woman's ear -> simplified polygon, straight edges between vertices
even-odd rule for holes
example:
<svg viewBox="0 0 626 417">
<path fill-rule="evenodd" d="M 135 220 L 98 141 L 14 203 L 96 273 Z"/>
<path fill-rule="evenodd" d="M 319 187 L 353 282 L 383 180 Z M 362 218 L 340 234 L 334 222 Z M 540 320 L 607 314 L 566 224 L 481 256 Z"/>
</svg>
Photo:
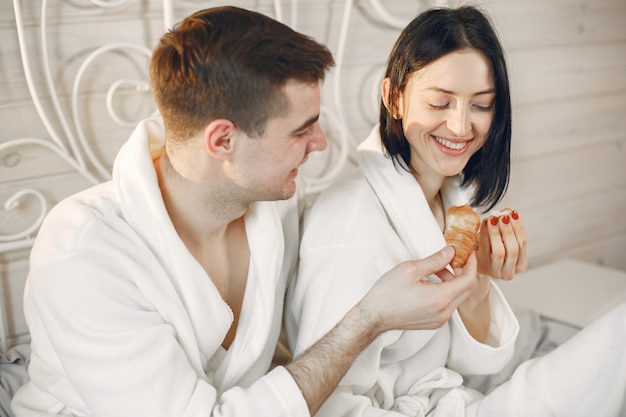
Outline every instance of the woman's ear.
<svg viewBox="0 0 626 417">
<path fill-rule="evenodd" d="M 227 119 L 214 119 L 205 127 L 203 136 L 204 146 L 208 153 L 215 158 L 219 159 L 223 159 L 230 156 L 232 154 L 236 138 L 237 129 L 234 123 Z"/>
<path fill-rule="evenodd" d="M 396 103 L 391 103 L 390 92 L 391 94 L 391 81 L 388 77 L 383 80 L 381 87 L 381 94 L 383 102 L 386 108 L 391 115 L 395 119 L 401 119 L 402 117 L 401 101 L 399 96 Z"/>
</svg>

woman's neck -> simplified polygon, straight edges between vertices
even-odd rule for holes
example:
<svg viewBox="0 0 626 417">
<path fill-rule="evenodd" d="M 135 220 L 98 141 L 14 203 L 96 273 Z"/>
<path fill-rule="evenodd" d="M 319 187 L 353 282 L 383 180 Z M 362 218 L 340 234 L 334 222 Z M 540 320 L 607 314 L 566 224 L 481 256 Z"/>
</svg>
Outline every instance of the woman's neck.
<svg viewBox="0 0 626 417">
<path fill-rule="evenodd" d="M 445 225 L 445 211 L 444 209 L 440 191 L 442 187 L 445 177 L 433 175 L 421 175 L 413 169 L 411 169 L 412 174 L 420 186 L 433 215 L 437 221 L 443 232 Z"/>
</svg>

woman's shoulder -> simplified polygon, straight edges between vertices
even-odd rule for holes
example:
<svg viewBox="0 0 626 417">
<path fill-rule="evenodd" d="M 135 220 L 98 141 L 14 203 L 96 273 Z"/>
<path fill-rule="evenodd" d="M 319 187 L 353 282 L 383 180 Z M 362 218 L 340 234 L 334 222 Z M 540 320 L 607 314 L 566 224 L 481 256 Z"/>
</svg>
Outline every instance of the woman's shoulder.
<svg viewBox="0 0 626 417">
<path fill-rule="evenodd" d="M 359 171 L 334 182 L 330 185 L 317 196 L 312 203 L 306 213 L 306 217 L 311 218 L 324 217 L 331 216 L 337 218 L 346 218 L 352 213 L 358 210 L 360 212 L 372 210 L 377 210 L 380 206 L 375 194 L 364 175 Z"/>
<path fill-rule="evenodd" d="M 312 239 L 319 242 L 347 243 L 345 239 L 352 240 L 349 236 L 366 235 L 373 233 L 382 233 L 387 222 L 384 210 L 373 190 L 362 173 L 357 172 L 332 184 L 318 195 L 310 207 L 305 211 L 303 219 L 303 245 L 307 240 L 310 244 Z"/>
</svg>

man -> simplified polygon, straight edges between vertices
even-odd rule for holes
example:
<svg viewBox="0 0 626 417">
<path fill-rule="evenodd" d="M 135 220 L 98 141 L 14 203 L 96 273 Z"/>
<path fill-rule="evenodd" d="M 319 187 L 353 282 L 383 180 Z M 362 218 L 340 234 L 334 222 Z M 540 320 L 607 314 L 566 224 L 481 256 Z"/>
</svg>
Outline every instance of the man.
<svg viewBox="0 0 626 417">
<path fill-rule="evenodd" d="M 176 28 L 164 35 L 154 52 L 150 66 L 151 86 L 162 120 L 143 121 L 116 157 L 112 180 L 69 198 L 53 209 L 41 229 L 31 257 L 31 268 L 25 292 L 25 311 L 32 337 L 31 379 L 14 398 L 13 409 L 17 417 L 51 415 L 102 416 L 306 416 L 314 414 L 362 349 L 381 333 L 390 329 L 419 329 L 440 327 L 473 288 L 476 277 L 468 272 L 452 280 L 443 271 L 444 285 L 422 283 L 421 278 L 444 268 L 454 253 L 449 248 L 423 261 L 405 263 L 392 270 L 316 345 L 287 365 L 268 371 L 280 330 L 284 295 L 289 278 L 295 271 L 299 239 L 296 176 L 310 152 L 324 150 L 328 144 L 318 122 L 320 106 L 320 82 L 333 62 L 330 52 L 320 44 L 263 15 L 231 7 L 202 10 L 183 20 Z M 437 314 L 427 315 L 433 304 L 440 307 Z"/>
</svg>

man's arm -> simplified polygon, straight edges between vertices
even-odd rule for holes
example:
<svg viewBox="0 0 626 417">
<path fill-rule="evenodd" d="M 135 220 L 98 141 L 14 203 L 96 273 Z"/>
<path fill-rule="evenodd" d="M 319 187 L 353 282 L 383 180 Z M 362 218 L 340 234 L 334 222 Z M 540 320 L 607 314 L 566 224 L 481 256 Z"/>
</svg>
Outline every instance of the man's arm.
<svg viewBox="0 0 626 417">
<path fill-rule="evenodd" d="M 388 330 L 429 330 L 441 327 L 472 291 L 476 283 L 476 258 L 473 256 L 455 279 L 445 268 L 454 255 L 454 250 L 448 246 L 441 251 L 423 260 L 404 262 L 383 275 L 361 301 L 354 306 L 335 327 L 300 356 L 286 366 L 301 390 L 310 410 L 311 415 L 314 415 L 338 384 L 358 355 L 379 335 Z M 433 273 L 437 274 L 444 282 L 440 284 L 425 282 L 422 278 Z"/>
</svg>

